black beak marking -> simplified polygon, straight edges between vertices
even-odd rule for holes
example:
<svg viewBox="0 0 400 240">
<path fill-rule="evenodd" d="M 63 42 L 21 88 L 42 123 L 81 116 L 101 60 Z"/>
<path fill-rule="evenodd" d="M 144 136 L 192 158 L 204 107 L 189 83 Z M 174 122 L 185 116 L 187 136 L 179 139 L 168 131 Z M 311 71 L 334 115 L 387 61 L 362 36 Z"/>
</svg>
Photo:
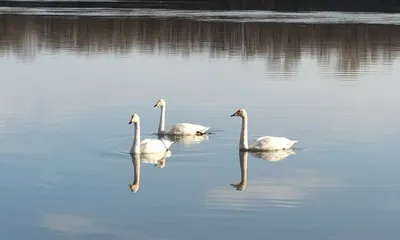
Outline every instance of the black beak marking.
<svg viewBox="0 0 400 240">
<path fill-rule="evenodd" d="M 132 124 L 132 123 L 131 119 L 128 124 Z"/>
<path fill-rule="evenodd" d="M 157 107 L 157 104 L 156 104 L 152 107 Z"/>
<path fill-rule="evenodd" d="M 230 117 L 239 116 L 239 112 L 237 111 L 231 115 L 230 116 Z"/>
</svg>

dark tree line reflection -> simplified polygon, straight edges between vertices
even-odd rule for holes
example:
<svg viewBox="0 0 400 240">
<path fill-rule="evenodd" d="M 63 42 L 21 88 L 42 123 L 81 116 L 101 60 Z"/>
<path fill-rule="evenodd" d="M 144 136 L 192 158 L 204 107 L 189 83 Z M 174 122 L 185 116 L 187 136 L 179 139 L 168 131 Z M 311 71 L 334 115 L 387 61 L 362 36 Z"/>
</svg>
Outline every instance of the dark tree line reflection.
<svg viewBox="0 0 400 240">
<path fill-rule="evenodd" d="M 0 6 L 15 7 L 23 7 L 60 8 L 117 8 L 121 9 L 144 8 L 172 9 L 189 10 L 222 10 L 226 11 L 239 10 L 256 10 L 261 11 L 265 10 L 285 12 L 324 11 L 359 12 L 380 12 L 395 13 L 399 12 L 400 6 L 399 2 L 395 0 L 305 0 L 253 0 L 249 1 L 241 0 L 193 0 L 189 1 L 181 0 L 136 0 L 132 1 L 122 0 L 111 0 L 105 1 L 89 0 L 78 2 L 74 0 L 59 1 L 35 0 L 37 1 L 26 0 L 10 1 L 0 1 Z"/>
<path fill-rule="evenodd" d="M 290 23 L 264 23 L 216 22 L 175 19 L 131 18 L 112 18 L 81 16 L 77 17 L 3 15 L 0 18 L 0 54 L 4 56 L 12 54 L 25 60 L 34 59 L 37 54 L 43 50 L 52 52 L 65 51 L 70 51 L 76 54 L 88 55 L 109 53 L 119 55 L 129 54 L 134 50 L 149 54 L 180 54 L 186 56 L 196 53 L 205 53 L 214 58 L 232 56 L 239 57 L 248 60 L 255 58 L 265 58 L 270 66 L 275 69 L 277 63 L 287 71 L 297 66 L 302 57 L 308 57 L 320 62 L 329 63 L 334 60 L 340 71 L 349 72 L 357 70 L 364 64 L 371 64 L 375 61 L 383 60 L 390 64 L 394 58 L 398 56 L 400 43 L 400 26 L 390 25 L 334 24 L 309 25 Z"/>
</svg>

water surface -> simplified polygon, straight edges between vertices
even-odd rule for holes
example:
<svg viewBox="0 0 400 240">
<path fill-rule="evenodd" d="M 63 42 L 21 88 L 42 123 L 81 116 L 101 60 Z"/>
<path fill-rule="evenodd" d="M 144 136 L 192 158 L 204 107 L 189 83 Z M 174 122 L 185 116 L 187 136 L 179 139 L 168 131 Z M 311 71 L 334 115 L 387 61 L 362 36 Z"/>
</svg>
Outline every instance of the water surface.
<svg viewBox="0 0 400 240">
<path fill-rule="evenodd" d="M 218 20 L 204 21 L 200 18 L 169 18 L 121 16 L 98 16 L 3 13 L 0 17 L 0 69 L 2 73 L 0 95 L 0 187 L 2 191 L 0 235 L 3 239 L 246 239 L 397 239 L 400 233 L 397 226 L 400 219 L 399 163 L 395 140 L 400 136 L 400 111 L 398 107 L 400 26 L 374 22 L 360 23 L 355 15 L 354 22 L 338 24 L 319 22 L 307 22 Z M 176 122 L 191 122 L 211 126 L 214 134 L 204 141 L 184 141 L 173 145 L 171 155 L 165 159 L 134 159 L 127 153 L 132 143 L 132 127 L 127 124 L 133 111 L 141 116 L 142 138 L 153 137 L 158 125 L 159 109 L 152 107 L 160 97 L 167 101 L 167 125 Z M 240 155 L 237 149 L 241 119 L 228 117 L 239 108 L 245 108 L 249 115 L 249 139 L 265 135 L 286 136 L 299 141 L 294 154 L 274 156 Z"/>
</svg>

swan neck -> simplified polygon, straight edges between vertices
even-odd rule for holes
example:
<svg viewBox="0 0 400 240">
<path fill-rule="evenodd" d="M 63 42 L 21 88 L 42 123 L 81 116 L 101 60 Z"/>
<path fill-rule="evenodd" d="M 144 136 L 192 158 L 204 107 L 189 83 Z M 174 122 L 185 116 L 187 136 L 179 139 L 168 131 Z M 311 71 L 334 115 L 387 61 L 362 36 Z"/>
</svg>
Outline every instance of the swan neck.
<svg viewBox="0 0 400 240">
<path fill-rule="evenodd" d="M 248 121 L 247 116 L 243 116 L 245 117 L 242 117 L 242 122 L 240 138 L 239 149 L 242 150 L 247 150 L 248 148 L 248 128 L 247 130 Z"/>
<path fill-rule="evenodd" d="M 158 133 L 162 133 L 164 132 L 165 124 L 165 106 L 161 106 L 160 108 L 161 108 L 160 120 L 159 122 Z"/>
<path fill-rule="evenodd" d="M 140 154 L 140 123 L 139 121 L 134 124 L 134 138 L 133 142 L 130 153 Z"/>
</svg>

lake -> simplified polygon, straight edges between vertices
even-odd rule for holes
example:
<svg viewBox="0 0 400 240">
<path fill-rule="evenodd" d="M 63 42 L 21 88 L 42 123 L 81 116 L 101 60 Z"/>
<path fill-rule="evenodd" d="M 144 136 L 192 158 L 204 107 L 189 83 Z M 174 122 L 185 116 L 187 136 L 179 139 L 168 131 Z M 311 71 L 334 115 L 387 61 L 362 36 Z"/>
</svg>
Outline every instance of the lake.
<svg viewBox="0 0 400 240">
<path fill-rule="evenodd" d="M 0 239 L 138 239 L 153 240 L 254 239 L 355 240 L 398 239 L 400 215 L 400 163 L 395 140 L 400 138 L 400 80 L 400 15 L 392 14 L 318 13 L 227 12 L 154 11 L 32 10 L 3 8 L 0 17 L 0 66 L 2 86 L 0 90 Z M 158 159 L 137 159 L 128 154 L 132 141 L 133 127 L 127 124 L 132 113 L 140 115 L 142 138 L 155 138 L 161 109 L 152 107 L 161 97 L 167 101 L 166 123 L 189 122 L 210 126 L 212 134 L 203 139 L 184 139 L 173 144 L 170 156 Z M 249 116 L 249 140 L 265 135 L 284 136 L 299 141 L 291 153 L 286 155 L 238 154 L 240 119 L 228 117 L 240 108 L 245 108 Z"/>
</svg>

